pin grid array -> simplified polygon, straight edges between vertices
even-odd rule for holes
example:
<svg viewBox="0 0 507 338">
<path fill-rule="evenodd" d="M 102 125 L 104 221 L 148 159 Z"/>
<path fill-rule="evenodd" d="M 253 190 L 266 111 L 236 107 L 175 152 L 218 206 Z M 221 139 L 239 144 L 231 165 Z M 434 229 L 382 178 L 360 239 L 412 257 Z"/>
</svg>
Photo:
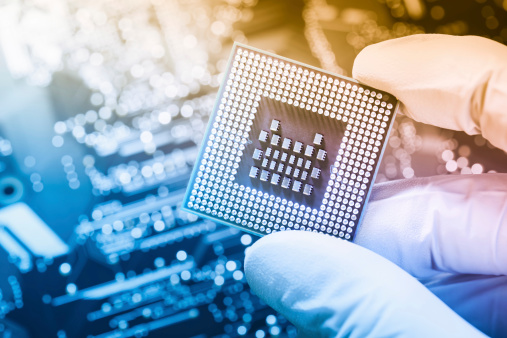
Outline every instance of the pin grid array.
<svg viewBox="0 0 507 338">
<path fill-rule="evenodd" d="M 198 167 L 185 204 L 187 208 L 215 219 L 262 235 L 277 231 L 295 229 L 322 232 L 349 240 L 353 237 L 369 189 L 388 129 L 393 117 L 393 111 L 396 101 L 391 95 L 365 87 L 351 80 L 322 72 L 242 46 L 236 46 L 234 53 L 216 109 L 210 121 L 211 125 L 200 157 L 196 163 Z M 291 200 L 236 183 L 235 179 L 262 96 L 329 117 L 331 123 L 338 121 L 347 125 L 338 151 L 320 208 L 311 208 L 296 200 Z M 272 137 L 268 131 L 254 136 L 283 146 L 285 139 Z M 264 168 L 261 162 L 257 172 L 249 174 L 262 179 L 271 179 L 262 175 Z M 304 152 L 308 149 L 301 148 L 291 139 L 291 148 Z M 273 120 L 270 129 L 279 128 L 280 121 Z M 262 159 L 267 155 L 254 152 L 253 156 Z M 304 185 L 296 187 L 304 190 Z M 279 168 L 268 168 L 275 171 Z"/>
</svg>

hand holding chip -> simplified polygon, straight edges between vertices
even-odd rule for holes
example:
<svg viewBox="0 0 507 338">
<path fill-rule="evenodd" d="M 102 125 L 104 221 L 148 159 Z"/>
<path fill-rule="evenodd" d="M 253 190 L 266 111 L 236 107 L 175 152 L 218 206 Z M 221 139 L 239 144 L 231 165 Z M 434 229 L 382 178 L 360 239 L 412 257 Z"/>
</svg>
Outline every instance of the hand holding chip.
<svg viewBox="0 0 507 338">
<path fill-rule="evenodd" d="M 259 240 L 246 252 L 245 267 L 247 278 L 254 292 L 298 327 L 302 335 L 314 336 L 389 337 L 473 337 L 506 335 L 507 279 L 507 174 L 447 176 L 390 182 L 375 186 L 364 219 L 356 234 L 357 245 L 321 234 L 295 231 L 272 234 Z M 437 35 L 417 35 L 370 46 L 360 53 L 354 65 L 354 77 L 367 84 L 392 93 L 402 101 L 401 111 L 415 120 L 472 134 L 480 133 L 493 144 L 507 151 L 507 47 L 489 40 L 476 37 L 456 37 Z"/>
</svg>

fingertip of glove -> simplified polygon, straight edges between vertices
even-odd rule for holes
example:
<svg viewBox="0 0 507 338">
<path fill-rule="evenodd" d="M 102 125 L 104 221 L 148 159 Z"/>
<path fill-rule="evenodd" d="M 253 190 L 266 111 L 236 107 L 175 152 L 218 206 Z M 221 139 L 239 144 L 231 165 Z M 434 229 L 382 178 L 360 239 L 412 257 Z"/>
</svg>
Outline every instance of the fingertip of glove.
<svg viewBox="0 0 507 338">
<path fill-rule="evenodd" d="M 349 242 L 323 234 L 305 231 L 286 231 L 270 234 L 260 239 L 247 249 L 245 253 L 244 267 L 247 280 L 253 289 L 266 289 L 265 287 L 275 277 L 279 283 L 281 278 L 286 278 L 291 279 L 291 276 L 297 275 L 306 270 L 317 261 L 325 264 L 325 262 L 330 250 L 339 248 L 341 243 L 353 246 Z"/>
<path fill-rule="evenodd" d="M 244 265 L 247 280 L 253 292 L 304 332 L 311 332 L 313 336 L 329 332 L 335 337 L 338 328 L 343 328 L 347 332 L 357 332 L 356 336 L 364 336 L 368 331 L 384 332 L 383 336 L 392 336 L 403 331 L 409 336 L 408 332 L 425 332 L 416 336 L 434 336 L 445 319 L 449 318 L 453 325 L 462 320 L 455 316 L 428 291 L 411 277 L 392 263 L 368 250 L 347 241 L 323 234 L 304 231 L 286 231 L 271 234 L 260 239 L 247 250 Z M 417 325 L 426 316 L 430 316 L 434 319 L 445 318 L 432 326 L 428 327 L 425 323 Z M 414 328 L 399 325 L 400 321 L 414 323 Z M 463 331 L 471 330 L 467 326 Z M 359 315 L 362 321 L 357 321 Z"/>
<path fill-rule="evenodd" d="M 389 91 L 389 88 L 382 88 L 394 81 L 399 82 L 404 80 L 403 76 L 396 78 L 397 70 L 406 66 L 413 67 L 413 59 L 420 56 L 413 52 L 417 48 L 421 49 L 423 44 L 428 42 L 432 45 L 440 42 L 441 40 L 446 41 L 451 38 L 450 36 L 438 34 L 417 34 L 408 36 L 384 41 L 367 46 L 359 52 L 355 59 L 352 72 L 354 78 L 368 85 Z M 403 70 L 400 75 L 406 74 Z"/>
<path fill-rule="evenodd" d="M 262 269 L 266 264 L 268 268 L 272 265 L 277 263 L 282 256 L 288 252 L 292 251 L 293 247 L 299 243 L 304 242 L 307 234 L 301 231 L 285 231 L 271 234 L 263 237 L 257 241 L 245 251 L 245 270 L 247 277 L 254 274 L 257 270 Z"/>
<path fill-rule="evenodd" d="M 352 77 L 362 82 L 367 83 L 369 76 L 372 72 L 371 71 L 372 66 L 371 61 L 375 62 L 376 60 L 375 56 L 377 48 L 377 44 L 367 46 L 359 52 L 354 61 L 352 71 Z"/>
<path fill-rule="evenodd" d="M 252 291 L 269 305 L 283 313 L 289 310 L 297 299 L 287 295 L 298 295 L 302 292 L 313 292 L 308 286 L 318 284 L 321 272 L 334 263 L 330 261 L 332 248 L 340 247 L 340 243 L 352 244 L 345 241 L 322 234 L 305 231 L 286 231 L 270 234 L 260 239 L 246 250 L 244 265 L 246 279 Z"/>
<path fill-rule="evenodd" d="M 296 255 L 298 251 L 304 250 L 306 248 L 316 247 L 312 243 L 323 243 L 320 241 L 325 241 L 330 239 L 334 241 L 335 239 L 320 233 L 316 233 L 305 231 L 285 231 L 281 232 L 277 232 L 266 236 L 260 239 L 245 251 L 245 270 L 256 267 L 258 262 L 262 261 L 264 263 L 269 264 L 275 259 L 287 258 Z"/>
</svg>

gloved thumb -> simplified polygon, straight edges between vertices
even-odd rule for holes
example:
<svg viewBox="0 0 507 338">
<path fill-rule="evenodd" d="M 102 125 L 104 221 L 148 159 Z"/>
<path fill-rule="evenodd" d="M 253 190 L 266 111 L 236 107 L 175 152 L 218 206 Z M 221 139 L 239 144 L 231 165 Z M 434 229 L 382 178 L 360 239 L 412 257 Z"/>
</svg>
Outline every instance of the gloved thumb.
<svg viewBox="0 0 507 338">
<path fill-rule="evenodd" d="M 298 231 L 275 233 L 262 238 L 247 250 L 245 261 L 246 276 L 253 292 L 299 328 L 301 334 L 314 337 L 486 337 L 456 314 L 415 279 L 394 264 L 369 250 L 349 242 L 322 234 Z"/>
<path fill-rule="evenodd" d="M 389 92 L 397 97 L 402 103 L 400 111 L 417 121 L 449 129 L 464 131 L 469 134 L 481 134 L 494 145 L 507 152 L 507 76 L 507 47 L 495 41 L 475 36 L 453 36 L 434 34 L 415 35 L 383 42 L 366 47 L 356 58 L 353 69 L 353 77 L 366 84 Z"/>
</svg>

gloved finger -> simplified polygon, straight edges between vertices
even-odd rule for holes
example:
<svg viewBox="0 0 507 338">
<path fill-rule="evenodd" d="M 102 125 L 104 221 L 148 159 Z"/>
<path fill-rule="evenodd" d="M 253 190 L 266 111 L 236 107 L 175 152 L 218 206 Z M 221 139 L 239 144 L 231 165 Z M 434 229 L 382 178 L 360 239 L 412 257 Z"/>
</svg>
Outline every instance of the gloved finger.
<svg viewBox="0 0 507 338">
<path fill-rule="evenodd" d="M 395 181 L 374 185 L 363 219 L 357 230 L 354 242 L 383 256 L 401 267 L 416 278 L 429 278 L 441 272 L 468 274 L 507 275 L 507 174 L 485 174 L 479 175 L 442 176 Z"/>
<path fill-rule="evenodd" d="M 507 307 L 507 276 L 458 275 L 445 274 L 447 275 L 425 281 L 421 281 L 428 289 L 445 303 L 459 315 L 484 333 L 491 337 L 503 337 L 507 336 L 507 322 L 504 318 Z"/>
<path fill-rule="evenodd" d="M 297 327 L 301 333 L 313 337 L 483 337 L 484 335 L 478 331 L 456 314 L 420 283 L 394 264 L 370 251 L 352 243 L 319 233 L 296 231 L 273 233 L 260 239 L 246 252 L 245 269 L 247 279 L 253 291 L 269 305 L 282 314 Z"/>
<path fill-rule="evenodd" d="M 366 47 L 356 58 L 353 69 L 353 77 L 364 83 L 391 93 L 403 103 L 400 111 L 417 121 L 454 130 L 462 130 L 470 134 L 480 133 L 494 145 L 507 151 L 507 67 L 507 47 L 492 40 L 471 36 L 452 36 L 433 34 L 429 35 L 415 35 L 383 42 Z"/>
</svg>

